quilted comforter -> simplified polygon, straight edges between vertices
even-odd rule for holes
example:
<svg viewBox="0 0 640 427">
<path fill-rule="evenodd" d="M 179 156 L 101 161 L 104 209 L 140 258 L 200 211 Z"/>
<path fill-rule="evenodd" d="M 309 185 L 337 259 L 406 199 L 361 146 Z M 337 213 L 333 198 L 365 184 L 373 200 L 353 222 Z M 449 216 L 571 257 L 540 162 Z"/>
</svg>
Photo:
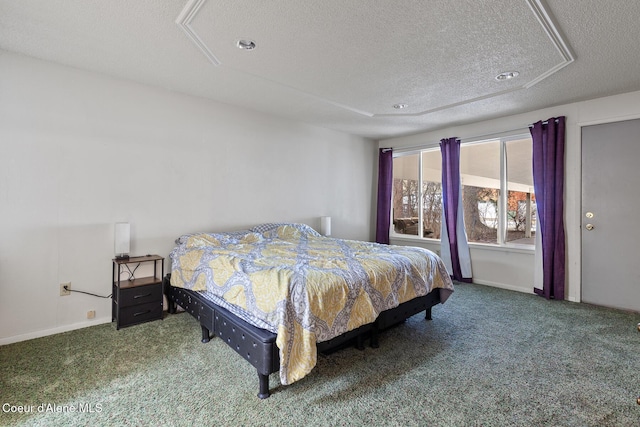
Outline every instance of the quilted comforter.
<svg viewBox="0 0 640 427">
<path fill-rule="evenodd" d="M 440 287 L 442 303 L 454 289 L 442 260 L 432 252 L 421 248 L 388 245 L 323 237 L 305 224 L 275 224 L 258 227 L 245 232 L 192 234 L 183 236 L 177 240 L 178 244 L 171 254 L 172 265 L 171 286 L 181 287 L 214 295 L 239 310 L 248 313 L 248 318 L 277 334 L 276 344 L 280 352 L 280 381 L 285 385 L 297 381 L 309 373 L 316 364 L 316 343 L 328 340 L 363 325 L 374 322 L 380 313 Z"/>
</svg>

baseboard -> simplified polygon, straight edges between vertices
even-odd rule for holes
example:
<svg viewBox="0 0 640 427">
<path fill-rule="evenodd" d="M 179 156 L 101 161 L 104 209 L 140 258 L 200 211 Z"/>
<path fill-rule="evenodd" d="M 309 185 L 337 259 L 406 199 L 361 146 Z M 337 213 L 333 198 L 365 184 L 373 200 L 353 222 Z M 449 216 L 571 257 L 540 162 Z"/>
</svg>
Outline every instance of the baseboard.
<svg viewBox="0 0 640 427">
<path fill-rule="evenodd" d="M 535 294 L 533 290 L 533 285 L 530 290 L 520 287 L 498 283 L 489 282 L 485 281 L 475 281 L 474 279 L 473 283 L 481 285 L 494 287 L 503 289 L 515 291 L 524 293 Z M 569 302 L 580 303 L 582 300 L 570 296 L 564 299 Z"/>
<path fill-rule="evenodd" d="M 112 322 L 111 317 L 103 317 L 72 324 L 49 329 L 36 331 L 25 334 L 18 335 L 4 338 L 0 338 L 0 345 L 5 345 L 47 336 L 61 333 L 83 328 Z"/>
<path fill-rule="evenodd" d="M 503 289 L 525 293 L 534 294 L 533 287 L 532 285 L 531 289 L 516 286 L 507 284 L 493 282 L 487 281 L 478 281 L 474 279 L 473 282 L 475 284 L 494 287 Z"/>
</svg>

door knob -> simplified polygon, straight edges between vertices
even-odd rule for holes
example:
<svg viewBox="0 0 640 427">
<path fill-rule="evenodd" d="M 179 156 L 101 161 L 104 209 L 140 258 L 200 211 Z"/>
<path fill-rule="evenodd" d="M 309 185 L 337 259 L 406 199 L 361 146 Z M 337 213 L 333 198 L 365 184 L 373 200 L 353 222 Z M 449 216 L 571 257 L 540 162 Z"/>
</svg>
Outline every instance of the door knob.
<svg viewBox="0 0 640 427">
<path fill-rule="evenodd" d="M 586 224 L 586 229 L 590 231 L 594 229 L 595 228 L 593 224 Z"/>
</svg>

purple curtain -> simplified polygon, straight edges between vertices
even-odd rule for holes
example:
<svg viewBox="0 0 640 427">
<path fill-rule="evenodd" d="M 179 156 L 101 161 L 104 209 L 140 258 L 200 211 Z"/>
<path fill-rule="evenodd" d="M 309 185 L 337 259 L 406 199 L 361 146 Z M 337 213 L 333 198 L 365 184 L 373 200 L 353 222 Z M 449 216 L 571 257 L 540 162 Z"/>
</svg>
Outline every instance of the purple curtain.
<svg viewBox="0 0 640 427">
<path fill-rule="evenodd" d="M 565 288 L 565 234 L 563 218 L 565 123 L 565 116 L 552 118 L 545 122 L 540 121 L 532 125 L 530 130 L 533 141 L 533 171 L 534 185 L 538 217 L 538 229 L 541 234 L 542 244 L 542 266 L 543 274 L 542 289 L 533 289 L 536 293 L 548 299 L 564 300 Z"/>
<path fill-rule="evenodd" d="M 377 213 L 376 232 L 376 242 L 385 244 L 389 244 L 390 217 L 391 213 L 391 201 L 393 178 L 393 157 L 391 148 L 381 148 L 379 152 L 379 165 L 378 188 Z"/>
<path fill-rule="evenodd" d="M 461 210 L 459 205 L 461 184 L 460 177 L 460 140 L 456 138 L 449 138 L 447 139 L 442 139 L 440 144 L 442 157 L 442 190 L 444 221 L 448 238 L 448 242 L 450 253 L 451 265 L 453 273 L 452 277 L 456 280 L 466 282 L 472 282 L 471 277 L 464 277 L 461 267 L 461 260 L 459 248 L 459 238 L 466 238 L 466 235 L 460 237 L 458 230 Z"/>
</svg>

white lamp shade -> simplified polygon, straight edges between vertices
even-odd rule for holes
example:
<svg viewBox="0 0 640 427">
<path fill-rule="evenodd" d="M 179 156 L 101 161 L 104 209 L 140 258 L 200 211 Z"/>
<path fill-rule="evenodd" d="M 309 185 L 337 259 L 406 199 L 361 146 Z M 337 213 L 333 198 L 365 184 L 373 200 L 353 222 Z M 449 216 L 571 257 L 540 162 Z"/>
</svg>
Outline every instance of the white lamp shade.
<svg viewBox="0 0 640 427">
<path fill-rule="evenodd" d="M 119 222 L 121 223 L 115 223 L 115 252 L 116 256 L 128 255 L 130 250 L 130 223 Z"/>
<path fill-rule="evenodd" d="M 321 216 L 321 234 L 325 236 L 330 236 L 331 234 L 331 217 L 327 216 L 323 216 L 322 218 Z"/>
</svg>

